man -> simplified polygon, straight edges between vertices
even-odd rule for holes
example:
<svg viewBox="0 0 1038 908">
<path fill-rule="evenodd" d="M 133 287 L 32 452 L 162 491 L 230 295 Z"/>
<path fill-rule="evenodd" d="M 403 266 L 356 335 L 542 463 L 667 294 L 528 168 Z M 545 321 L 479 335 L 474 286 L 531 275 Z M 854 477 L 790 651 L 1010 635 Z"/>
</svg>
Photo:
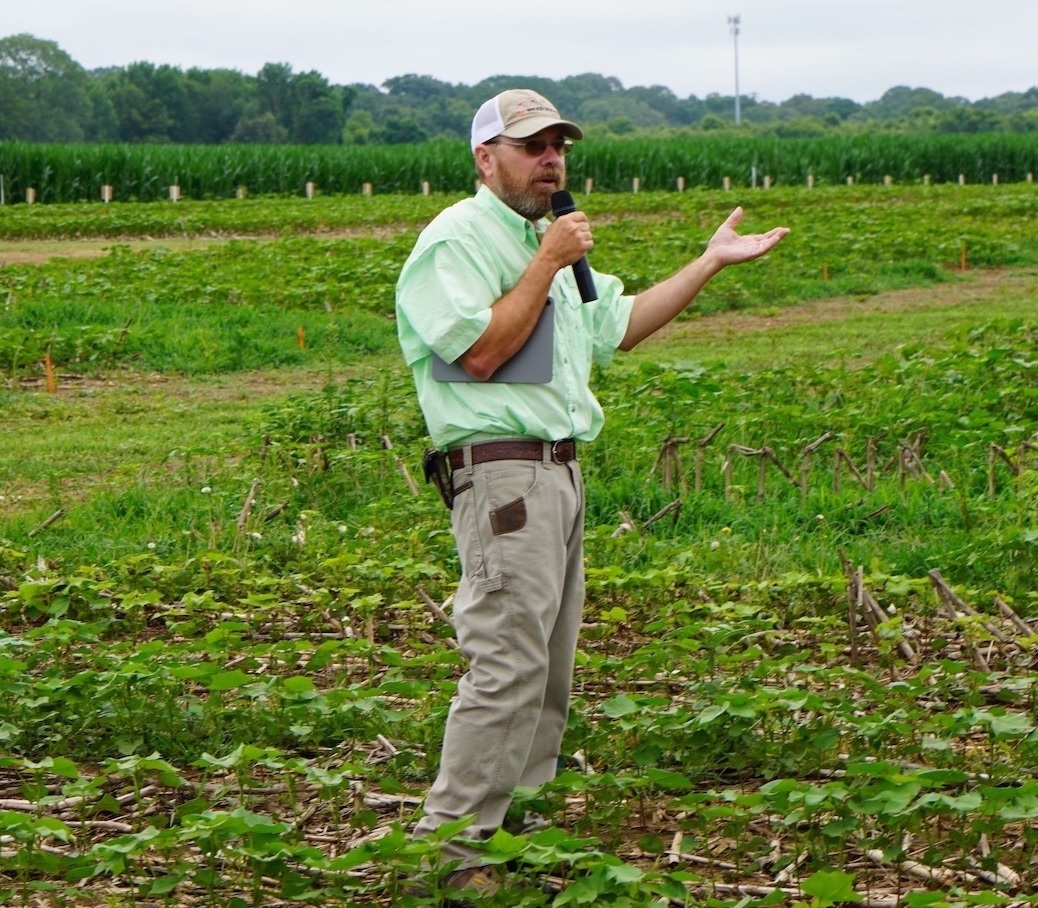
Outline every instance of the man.
<svg viewBox="0 0 1038 908">
<path fill-rule="evenodd" d="M 397 287 L 398 333 L 434 447 L 446 453 L 452 473 L 446 490 L 462 571 L 453 609 L 458 641 L 469 662 L 448 716 L 439 772 L 415 832 L 420 836 L 466 815 L 474 818 L 461 839 L 484 840 L 505 824 L 512 791 L 518 786 L 536 786 L 553 779 L 567 717 L 576 643 L 584 599 L 583 544 L 584 494 L 576 447 L 597 437 L 604 414 L 588 386 L 592 364 L 608 364 L 617 349 L 628 350 L 682 312 L 721 268 L 763 256 L 789 232 L 785 227 L 749 237 L 735 233 L 742 211 L 737 208 L 713 235 L 704 253 L 670 278 L 636 296 L 625 295 L 619 279 L 592 271 L 597 300 L 583 303 L 572 267 L 594 247 L 589 219 L 579 210 L 548 221 L 552 195 L 566 185 L 565 155 L 584 132 L 533 90 L 507 90 L 483 104 L 473 118 L 471 145 L 481 184 L 475 196 L 446 209 L 423 231 L 402 270 Z M 480 868 L 478 849 L 454 840 L 442 848 L 445 859 L 459 862 L 444 884 L 489 895 L 500 885 L 491 868 Z M 504 364 L 520 363 L 547 336 L 549 373 L 495 381 Z M 439 371 L 445 362 L 461 367 L 453 376 Z"/>
</svg>

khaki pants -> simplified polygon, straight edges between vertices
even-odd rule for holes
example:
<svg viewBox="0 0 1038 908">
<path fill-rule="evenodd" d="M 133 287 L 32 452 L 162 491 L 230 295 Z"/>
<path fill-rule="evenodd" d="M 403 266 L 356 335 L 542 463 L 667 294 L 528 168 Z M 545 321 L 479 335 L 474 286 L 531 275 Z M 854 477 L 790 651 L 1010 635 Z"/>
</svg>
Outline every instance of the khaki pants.
<svg viewBox="0 0 1038 908">
<path fill-rule="evenodd" d="M 453 610 L 458 642 L 470 665 L 460 682 L 448 716 L 438 777 L 431 789 L 416 834 L 423 835 L 445 822 L 473 814 L 474 821 L 460 837 L 478 840 L 489 838 L 502 824 L 515 786 L 537 786 L 553 778 L 567 721 L 575 651 L 584 602 L 583 532 L 585 501 L 579 463 L 552 463 L 548 444 L 544 461 L 505 460 L 470 466 L 455 470 L 452 524 L 463 571 Z M 462 859 L 462 867 L 478 863 L 477 852 L 453 841 L 442 849 L 446 860 Z"/>
</svg>

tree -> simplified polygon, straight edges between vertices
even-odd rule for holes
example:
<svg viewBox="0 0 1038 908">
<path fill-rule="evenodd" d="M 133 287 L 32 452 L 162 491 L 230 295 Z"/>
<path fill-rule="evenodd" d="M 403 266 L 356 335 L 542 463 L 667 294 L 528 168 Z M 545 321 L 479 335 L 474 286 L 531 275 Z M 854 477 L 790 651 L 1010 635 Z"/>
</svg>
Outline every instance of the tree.
<svg viewBox="0 0 1038 908">
<path fill-rule="evenodd" d="M 198 129 L 198 112 L 190 103 L 184 75 L 180 69 L 167 65 L 157 66 L 144 61 L 133 63 L 121 70 L 116 70 L 108 76 L 109 93 L 118 124 L 119 141 L 160 143 L 196 141 Z"/>
<path fill-rule="evenodd" d="M 929 89 L 921 88 L 914 89 L 906 86 L 897 86 L 886 91 L 879 100 L 865 105 L 865 109 L 871 114 L 881 119 L 895 119 L 908 115 L 914 108 L 929 107 L 942 111 L 956 105 L 956 101 L 947 99 L 938 93 Z"/>
<path fill-rule="evenodd" d="M 257 89 L 256 94 L 261 112 L 269 112 L 286 131 L 291 132 L 290 116 L 292 67 L 285 63 L 266 63 L 256 76 Z"/>
<path fill-rule="evenodd" d="M 342 96 L 334 90 L 326 78 L 314 71 L 293 76 L 290 84 L 293 113 L 290 130 L 292 141 L 301 144 L 341 144 L 345 115 Z"/>
<path fill-rule="evenodd" d="M 185 82 L 189 104 L 195 112 L 195 132 L 191 141 L 207 144 L 215 144 L 228 141 L 235 132 L 247 107 L 253 102 L 256 89 L 254 80 L 235 70 L 222 69 L 208 70 L 193 68 L 187 72 Z"/>
<path fill-rule="evenodd" d="M 680 123 L 682 114 L 680 101 L 670 89 L 660 85 L 653 85 L 648 87 L 635 86 L 626 90 L 625 95 L 646 105 L 659 112 L 669 123 Z"/>
<path fill-rule="evenodd" d="M 584 102 L 579 109 L 578 114 L 580 121 L 592 123 L 599 122 L 610 123 L 621 120 L 626 120 L 635 128 L 654 128 L 665 124 L 666 119 L 663 113 L 640 100 L 625 95 L 617 98 L 595 99 Z"/>
<path fill-rule="evenodd" d="M 963 105 L 943 111 L 937 126 L 938 131 L 948 133 L 977 133 L 989 131 L 993 131 L 999 122 L 998 116 L 992 112 Z"/>
<path fill-rule="evenodd" d="M 401 118 L 392 116 L 387 118 L 385 123 L 380 132 L 380 140 L 386 144 L 404 144 L 421 142 L 429 139 L 428 135 L 413 118 Z"/>
<path fill-rule="evenodd" d="M 97 76 L 93 76 L 88 83 L 88 95 L 91 111 L 86 127 L 85 140 L 89 142 L 98 142 L 102 143 L 117 141 L 119 133 L 118 120 L 111 97 L 103 80 Z"/>
<path fill-rule="evenodd" d="M 449 83 L 443 82 L 432 77 L 412 74 L 388 78 L 382 85 L 389 95 L 416 104 L 421 104 L 437 98 L 449 97 L 453 92 L 454 87 Z"/>
<path fill-rule="evenodd" d="M 277 121 L 270 111 L 241 118 L 230 138 L 230 142 L 256 144 L 284 144 L 288 138 L 287 131 Z"/>
<path fill-rule="evenodd" d="M 861 110 L 862 106 L 850 99 L 836 98 L 825 98 L 817 99 L 805 94 L 797 94 L 782 103 L 779 109 L 780 114 L 783 119 L 792 119 L 811 118 L 824 119 L 830 115 L 834 115 L 840 120 L 845 120 Z"/>
<path fill-rule="evenodd" d="M 87 90 L 88 80 L 86 71 L 54 42 L 38 39 L 27 33 L 0 39 L 0 137 L 43 142 L 64 142 L 79 141 L 84 138 L 92 109 Z"/>
<path fill-rule="evenodd" d="M 255 120 L 264 114 L 270 114 L 283 130 L 289 142 L 304 144 L 341 144 L 346 110 L 355 93 L 335 89 L 324 76 L 315 71 L 295 74 L 288 64 L 273 64 L 267 63 L 257 76 L 256 106 L 245 114 L 246 119 Z"/>
<path fill-rule="evenodd" d="M 366 145 L 373 142 L 377 133 L 377 128 L 371 113 L 367 110 L 357 110 L 347 119 L 344 129 L 345 142 L 356 145 Z"/>
</svg>

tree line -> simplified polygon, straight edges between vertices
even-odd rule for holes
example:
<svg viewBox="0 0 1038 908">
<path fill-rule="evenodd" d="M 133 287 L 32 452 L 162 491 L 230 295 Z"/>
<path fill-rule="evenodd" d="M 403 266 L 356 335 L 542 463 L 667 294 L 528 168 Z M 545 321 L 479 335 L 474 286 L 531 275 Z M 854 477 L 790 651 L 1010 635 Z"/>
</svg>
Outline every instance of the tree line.
<svg viewBox="0 0 1038 908">
<path fill-rule="evenodd" d="M 876 101 L 861 103 L 840 97 L 816 98 L 801 93 L 781 102 L 767 102 L 748 94 L 740 97 L 740 124 L 734 122 L 735 97 L 718 94 L 681 98 L 662 85 L 624 87 L 618 79 L 589 73 L 556 80 L 530 75 L 497 75 L 470 86 L 445 82 L 426 75 L 408 74 L 390 78 L 379 86 L 365 84 L 335 85 L 317 71 L 297 72 L 287 63 L 267 63 L 253 76 L 231 69 L 180 68 L 143 62 L 87 71 L 54 42 L 23 33 L 0 39 L 0 141 L 122 143 L 361 145 L 467 139 L 472 113 L 481 102 L 504 88 L 520 85 L 541 91 L 594 135 L 667 134 L 738 129 L 752 134 L 807 138 L 835 131 L 900 131 L 918 133 L 1038 132 L 1038 86 L 974 102 L 922 88 L 893 87 Z"/>
</svg>

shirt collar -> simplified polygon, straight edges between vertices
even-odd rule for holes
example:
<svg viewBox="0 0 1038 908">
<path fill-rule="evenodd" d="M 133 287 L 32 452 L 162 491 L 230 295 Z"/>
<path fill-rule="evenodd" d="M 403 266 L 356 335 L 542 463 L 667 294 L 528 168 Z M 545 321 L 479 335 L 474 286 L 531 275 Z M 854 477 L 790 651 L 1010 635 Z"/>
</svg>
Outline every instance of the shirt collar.
<svg viewBox="0 0 1038 908">
<path fill-rule="evenodd" d="M 476 194 L 475 198 L 479 206 L 492 213 L 508 226 L 518 240 L 525 242 L 528 238 L 536 246 L 538 242 L 538 234 L 542 235 L 551 222 L 546 218 L 542 218 L 534 223 L 520 215 L 507 205 L 485 184 L 481 184 Z"/>
</svg>

